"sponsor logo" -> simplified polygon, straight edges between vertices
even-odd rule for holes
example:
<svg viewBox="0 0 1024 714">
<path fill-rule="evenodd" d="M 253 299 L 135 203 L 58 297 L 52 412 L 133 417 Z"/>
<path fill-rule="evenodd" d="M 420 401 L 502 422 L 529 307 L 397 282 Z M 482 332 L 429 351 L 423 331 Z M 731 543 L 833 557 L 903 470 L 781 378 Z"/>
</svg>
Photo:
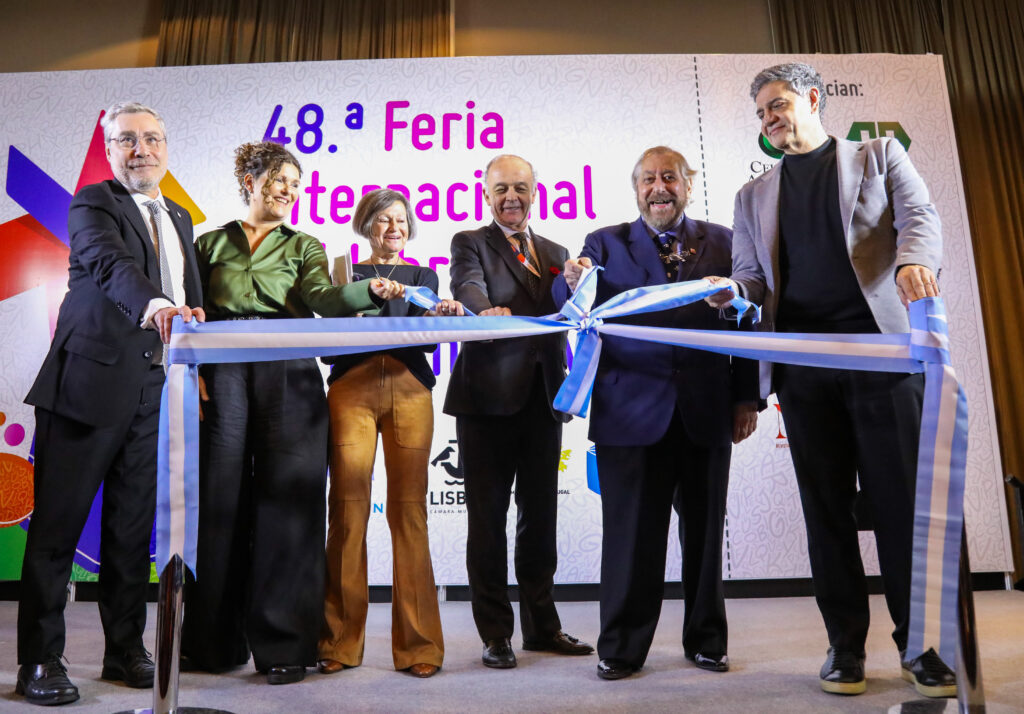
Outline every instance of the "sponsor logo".
<svg viewBox="0 0 1024 714">
<path fill-rule="evenodd" d="M 846 138 L 849 140 L 860 141 L 888 136 L 896 139 L 908 152 L 912 141 L 899 122 L 881 122 L 857 121 L 852 124 Z"/>
<path fill-rule="evenodd" d="M 775 444 L 776 448 L 789 448 L 788 439 L 785 428 L 781 407 L 777 400 L 772 403 L 777 419 L 777 434 L 775 438 Z"/>
<path fill-rule="evenodd" d="M 430 463 L 433 467 L 442 469 L 445 474 L 443 483 L 447 488 L 427 490 L 427 505 L 430 513 L 464 513 L 466 498 L 464 488 L 464 476 L 462 464 L 458 454 L 458 447 L 457 440 L 451 439 L 441 451 L 433 457 Z"/>
<path fill-rule="evenodd" d="M 598 468 L 596 454 L 596 446 L 592 444 L 587 450 L 586 455 L 586 463 L 587 485 L 589 490 L 596 494 L 601 495 L 600 486 L 598 476 Z"/>
</svg>

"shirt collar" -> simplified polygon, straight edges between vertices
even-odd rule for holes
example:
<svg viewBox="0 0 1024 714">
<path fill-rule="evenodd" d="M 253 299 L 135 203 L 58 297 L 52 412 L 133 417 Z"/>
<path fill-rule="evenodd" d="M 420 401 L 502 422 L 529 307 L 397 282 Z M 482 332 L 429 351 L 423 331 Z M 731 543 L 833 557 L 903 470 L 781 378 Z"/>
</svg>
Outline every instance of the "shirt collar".
<svg viewBox="0 0 1024 714">
<path fill-rule="evenodd" d="M 495 224 L 501 229 L 506 238 L 514 235 L 518 233 L 525 233 L 532 238 L 532 232 L 528 225 L 523 231 L 516 230 L 508 227 L 495 220 Z"/>
<path fill-rule="evenodd" d="M 646 220 L 642 215 L 641 220 L 651 237 L 655 237 L 667 233 L 672 233 L 675 237 L 679 237 L 680 228 L 684 222 L 686 217 L 684 212 L 673 226 L 661 231 L 655 230 Z"/>
<path fill-rule="evenodd" d="M 145 205 L 151 201 L 156 200 L 161 208 L 165 211 L 169 211 L 161 191 L 158 187 L 158 194 L 156 198 L 150 198 L 147 194 L 133 192 L 127 187 L 123 187 L 128 191 L 132 198 L 142 211 L 142 209 L 149 210 Z"/>
</svg>

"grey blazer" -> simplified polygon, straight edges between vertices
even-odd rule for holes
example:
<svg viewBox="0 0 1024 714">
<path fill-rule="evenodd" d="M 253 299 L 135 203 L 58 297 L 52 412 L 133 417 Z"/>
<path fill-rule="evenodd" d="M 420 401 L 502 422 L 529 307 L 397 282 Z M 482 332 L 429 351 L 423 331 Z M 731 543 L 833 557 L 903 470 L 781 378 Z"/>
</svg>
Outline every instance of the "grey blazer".
<svg viewBox="0 0 1024 714">
<path fill-rule="evenodd" d="M 923 265 L 938 274 L 941 259 L 942 241 L 940 220 L 923 181 L 900 143 L 887 137 L 858 142 L 835 138 L 841 213 L 851 265 L 873 316 L 883 333 L 909 332 L 907 312 L 900 301 L 894 283 L 896 268 L 910 264 Z M 769 171 L 742 187 L 735 198 L 732 279 L 739 285 L 742 295 L 763 307 L 761 331 L 774 331 L 778 303 L 779 263 L 778 206 L 781 166 L 780 162 Z M 762 397 L 770 393 L 770 373 L 762 364 Z"/>
</svg>

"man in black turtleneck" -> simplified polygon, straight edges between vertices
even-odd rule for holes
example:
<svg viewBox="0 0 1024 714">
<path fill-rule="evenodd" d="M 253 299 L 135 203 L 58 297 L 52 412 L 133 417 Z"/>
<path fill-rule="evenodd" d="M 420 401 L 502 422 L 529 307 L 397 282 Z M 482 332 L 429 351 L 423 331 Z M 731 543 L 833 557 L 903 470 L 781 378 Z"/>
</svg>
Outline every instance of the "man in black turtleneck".
<svg viewBox="0 0 1024 714">
<path fill-rule="evenodd" d="M 939 295 L 936 277 L 941 256 L 941 227 L 927 190 L 900 143 L 888 137 L 858 143 L 828 136 L 820 122 L 826 99 L 823 78 L 807 64 L 782 64 L 761 71 L 750 87 L 765 138 L 785 155 L 778 165 L 742 188 L 736 196 L 732 279 L 719 279 L 728 289 L 708 299 L 716 307 L 725 304 L 737 293 L 763 306 L 764 328 L 783 332 L 832 333 L 909 333 L 907 306 L 913 300 Z M 819 677 L 824 692 L 855 695 L 865 691 L 864 662 L 869 616 L 867 590 L 853 509 L 858 482 L 873 520 L 886 603 L 895 625 L 893 638 L 901 654 L 902 675 L 926 696 L 955 696 L 956 688 L 953 674 L 932 649 L 919 656 L 906 652 L 908 636 L 916 466 L 924 383 L 923 375 L 775 365 L 770 378 L 762 381 L 762 395 L 776 390 L 786 425 L 808 533 L 808 546 L 816 599 L 825 623 L 830 647 Z"/>
</svg>

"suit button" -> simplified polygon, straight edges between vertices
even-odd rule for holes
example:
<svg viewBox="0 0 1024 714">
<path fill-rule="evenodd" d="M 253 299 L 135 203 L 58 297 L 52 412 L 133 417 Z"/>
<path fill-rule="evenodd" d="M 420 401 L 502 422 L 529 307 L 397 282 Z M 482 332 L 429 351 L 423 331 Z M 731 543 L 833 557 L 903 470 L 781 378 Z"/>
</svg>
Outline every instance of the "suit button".
<svg viewBox="0 0 1024 714">
<path fill-rule="evenodd" d="M 153 351 L 148 350 L 143 353 L 143 357 L 147 359 L 152 359 L 153 355 Z"/>
</svg>

